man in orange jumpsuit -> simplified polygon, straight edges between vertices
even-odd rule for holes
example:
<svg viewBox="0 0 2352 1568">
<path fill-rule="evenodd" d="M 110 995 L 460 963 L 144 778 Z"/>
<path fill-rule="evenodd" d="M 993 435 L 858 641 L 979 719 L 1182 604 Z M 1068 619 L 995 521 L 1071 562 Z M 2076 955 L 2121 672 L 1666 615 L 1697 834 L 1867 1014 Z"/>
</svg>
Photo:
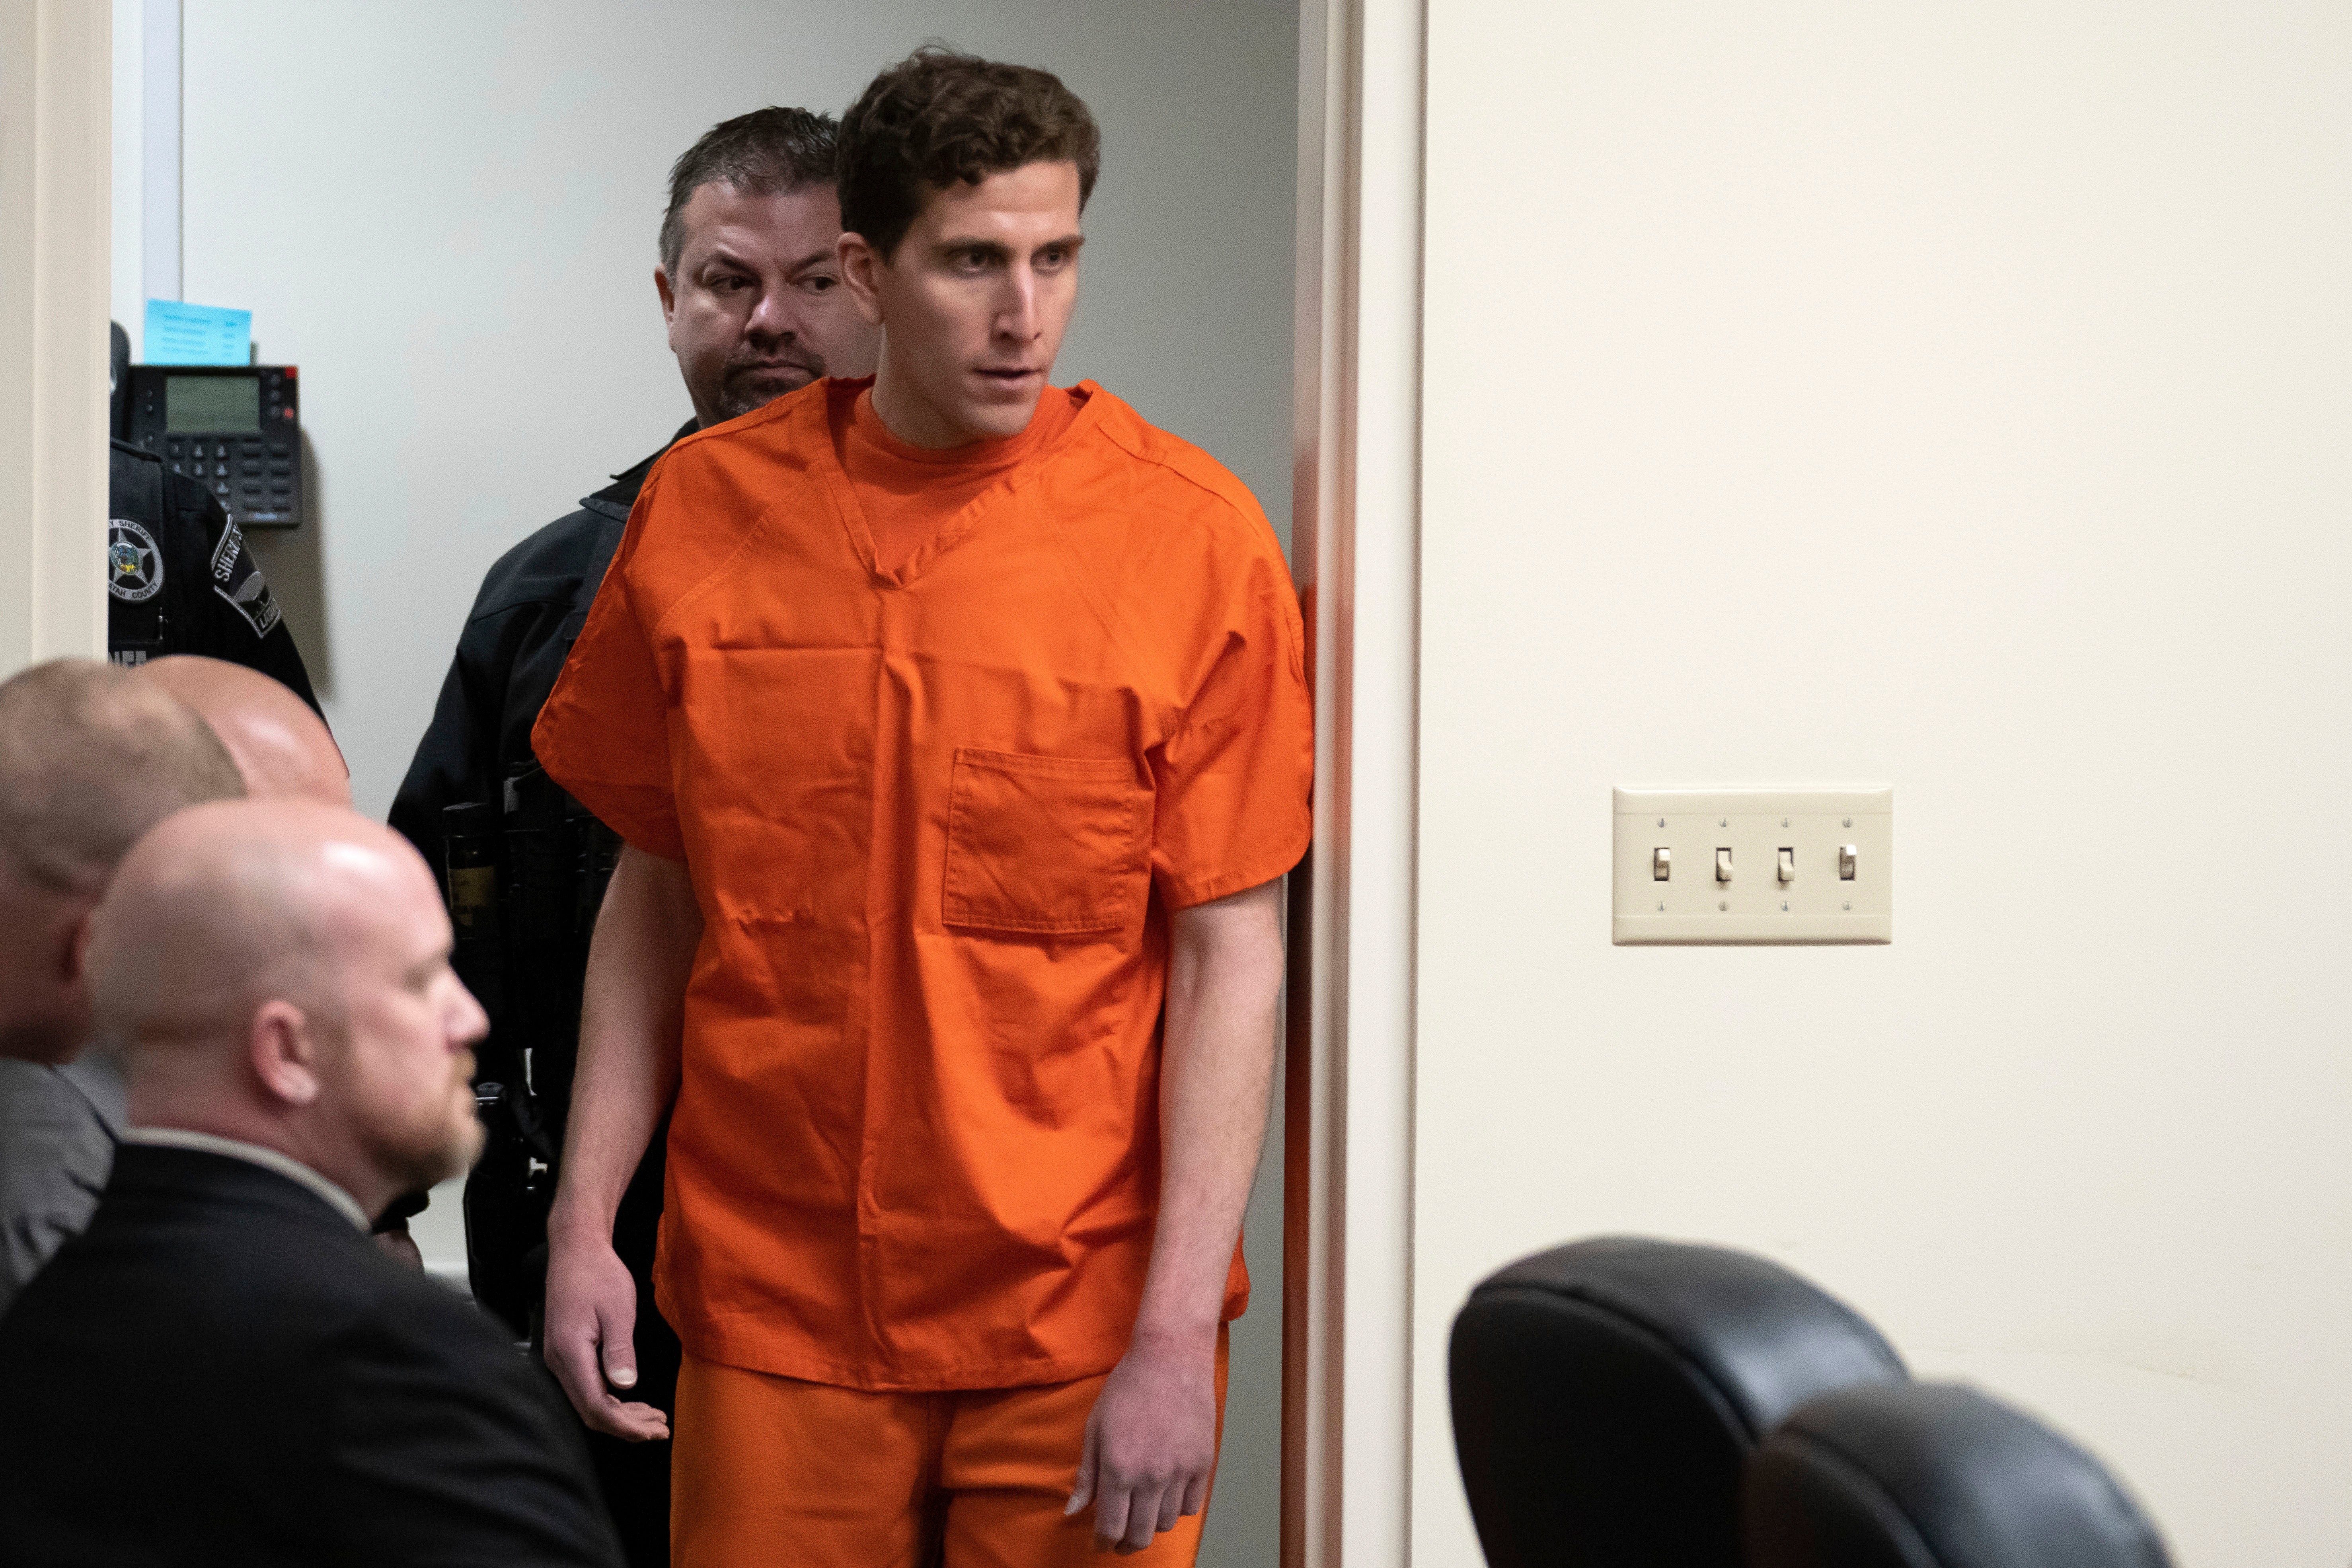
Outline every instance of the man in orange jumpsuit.
<svg viewBox="0 0 2352 1568">
<path fill-rule="evenodd" d="M 1047 73 L 925 50 L 878 77 L 842 125 L 843 279 L 883 338 L 876 378 L 824 381 L 674 446 L 651 477 L 533 743 L 548 772 L 629 841 L 596 930 L 563 1174 L 550 1227 L 548 1358 L 587 1421 L 620 1435 L 661 1436 L 660 1413 L 628 1400 L 634 1292 L 608 1242 L 615 1202 L 665 1105 L 676 1100 L 656 1293 L 687 1349 L 677 1408 L 673 1560 L 679 1564 L 1054 1564 L 1109 1548 L 1184 1564 L 1194 1552 L 1221 1423 L 1226 1323 L 1247 1299 L 1236 1241 L 1266 1117 L 1281 965 L 1278 880 L 1307 847 L 1311 735 L 1300 617 L 1276 539 L 1244 486 L 1097 385 L 1047 382 L 1073 308 L 1098 135 L 1086 107 Z"/>
</svg>

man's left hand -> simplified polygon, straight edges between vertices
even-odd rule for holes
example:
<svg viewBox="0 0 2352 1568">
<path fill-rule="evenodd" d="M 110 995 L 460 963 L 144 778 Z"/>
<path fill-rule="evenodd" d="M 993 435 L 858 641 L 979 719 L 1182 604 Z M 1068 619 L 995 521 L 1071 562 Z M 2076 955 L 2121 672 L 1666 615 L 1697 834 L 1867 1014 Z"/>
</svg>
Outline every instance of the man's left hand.
<svg viewBox="0 0 2352 1568">
<path fill-rule="evenodd" d="M 1156 1535 L 1203 1509 L 1216 1458 L 1215 1338 L 1213 1329 L 1198 1342 L 1138 1338 L 1108 1376 L 1088 1418 L 1076 1478 L 1065 1514 L 1075 1515 L 1092 1502 L 1095 1509 L 1095 1544 L 1097 1550 L 1129 1554 L 1149 1548 Z"/>
</svg>

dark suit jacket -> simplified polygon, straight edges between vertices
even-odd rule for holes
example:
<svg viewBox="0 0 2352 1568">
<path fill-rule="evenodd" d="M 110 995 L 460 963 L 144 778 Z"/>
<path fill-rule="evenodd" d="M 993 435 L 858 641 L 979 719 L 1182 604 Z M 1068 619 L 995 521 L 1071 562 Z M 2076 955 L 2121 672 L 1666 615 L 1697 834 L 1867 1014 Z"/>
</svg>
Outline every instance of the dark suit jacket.
<svg viewBox="0 0 2352 1568">
<path fill-rule="evenodd" d="M 0 1321 L 0 1563 L 60 1568 L 184 1565 L 593 1565 L 614 1568 L 620 1561 L 576 1431 L 549 1382 L 474 1310 L 427 1278 L 397 1266 L 320 1196 L 281 1174 L 233 1157 L 184 1149 L 125 1144 L 88 1231 L 64 1247 Z"/>
</svg>

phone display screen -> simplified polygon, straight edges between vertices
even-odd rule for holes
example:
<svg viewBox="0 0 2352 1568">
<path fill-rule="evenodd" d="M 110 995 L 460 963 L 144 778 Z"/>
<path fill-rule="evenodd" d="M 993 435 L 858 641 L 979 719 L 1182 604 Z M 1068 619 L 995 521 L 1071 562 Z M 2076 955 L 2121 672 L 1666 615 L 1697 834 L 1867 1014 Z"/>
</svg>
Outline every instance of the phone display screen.
<svg viewBox="0 0 2352 1568">
<path fill-rule="evenodd" d="M 165 429 L 172 433 L 219 433 L 257 431 L 260 426 L 260 388 L 257 377 L 240 375 L 164 377 Z"/>
</svg>

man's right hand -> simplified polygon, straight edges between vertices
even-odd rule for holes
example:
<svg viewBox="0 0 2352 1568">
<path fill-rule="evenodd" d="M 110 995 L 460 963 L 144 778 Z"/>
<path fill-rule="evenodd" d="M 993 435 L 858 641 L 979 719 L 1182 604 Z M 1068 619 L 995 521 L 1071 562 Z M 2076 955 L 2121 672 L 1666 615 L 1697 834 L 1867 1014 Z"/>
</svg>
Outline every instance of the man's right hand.
<svg viewBox="0 0 2352 1568">
<path fill-rule="evenodd" d="M 623 1402 L 611 1391 L 633 1389 L 637 1378 L 633 1336 L 636 1308 L 635 1283 L 608 1241 L 598 1237 L 560 1240 L 551 1237 L 545 1304 L 545 1359 L 583 1420 L 593 1429 L 633 1441 L 665 1439 L 671 1436 L 667 1417 L 657 1407 L 640 1402 Z"/>
<path fill-rule="evenodd" d="M 596 1430 L 637 1442 L 668 1437 L 667 1417 L 649 1405 L 621 1401 L 612 1391 L 634 1388 L 637 1373 L 632 1337 L 637 1307 L 635 1282 L 611 1246 L 614 1215 L 662 1113 L 677 1094 L 684 994 L 703 926 L 688 868 L 629 846 L 622 852 L 595 925 L 583 991 L 579 1057 L 572 1086 L 562 1171 L 549 1222 L 550 1254 L 545 1311 L 545 1358 L 583 1421 Z"/>
</svg>

